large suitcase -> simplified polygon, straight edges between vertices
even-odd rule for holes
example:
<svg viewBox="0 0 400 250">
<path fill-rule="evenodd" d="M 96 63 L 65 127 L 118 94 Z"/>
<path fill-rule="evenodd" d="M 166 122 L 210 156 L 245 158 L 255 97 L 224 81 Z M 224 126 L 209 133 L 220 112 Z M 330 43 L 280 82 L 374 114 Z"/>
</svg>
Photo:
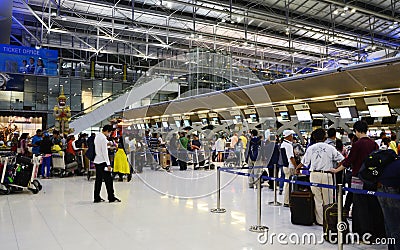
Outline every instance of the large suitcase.
<svg viewBox="0 0 400 250">
<path fill-rule="evenodd" d="M 296 191 L 291 193 L 290 198 L 290 202 L 291 220 L 292 224 L 310 226 L 314 224 L 315 220 L 315 214 L 314 210 L 315 210 L 314 198 L 312 193 L 308 191 L 306 192 L 300 191 Z"/>
</svg>

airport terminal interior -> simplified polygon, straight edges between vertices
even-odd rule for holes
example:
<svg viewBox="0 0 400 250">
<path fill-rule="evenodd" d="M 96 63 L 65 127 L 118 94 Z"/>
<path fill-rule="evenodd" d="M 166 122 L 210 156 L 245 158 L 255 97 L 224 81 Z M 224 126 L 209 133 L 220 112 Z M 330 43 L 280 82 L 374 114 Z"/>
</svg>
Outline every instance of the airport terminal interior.
<svg viewBox="0 0 400 250">
<path fill-rule="evenodd" d="M 400 117 L 400 1 L 392 0 L 93 0 L 0 0 L 0 249 L 12 250 L 150 249 L 379 249 L 400 250 Z"/>
</svg>

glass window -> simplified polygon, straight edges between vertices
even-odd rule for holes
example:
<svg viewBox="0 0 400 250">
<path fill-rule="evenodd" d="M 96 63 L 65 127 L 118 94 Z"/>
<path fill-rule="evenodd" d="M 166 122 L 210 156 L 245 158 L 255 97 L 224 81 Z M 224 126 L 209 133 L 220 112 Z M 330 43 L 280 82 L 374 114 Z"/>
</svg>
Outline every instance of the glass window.
<svg viewBox="0 0 400 250">
<path fill-rule="evenodd" d="M 107 97 L 111 95 L 112 93 L 113 83 L 112 81 L 104 80 L 103 81 L 103 91 L 102 95 L 103 97 Z"/>
<path fill-rule="evenodd" d="M 36 91 L 39 93 L 47 93 L 49 88 L 48 85 L 48 78 L 46 77 L 39 77 L 35 78 L 37 79 L 37 87 Z"/>
<path fill-rule="evenodd" d="M 60 78 L 59 81 L 60 87 L 63 86 L 64 88 L 64 93 L 65 95 L 69 95 L 71 93 L 70 90 L 71 87 L 70 82 L 71 82 L 69 78 Z"/>
<path fill-rule="evenodd" d="M 113 82 L 113 94 L 114 94 L 122 90 L 122 83 L 118 82 Z"/>
<path fill-rule="evenodd" d="M 103 92 L 103 84 L 101 80 L 94 80 L 93 82 L 93 86 L 92 95 L 97 97 L 101 97 Z"/>
<path fill-rule="evenodd" d="M 81 80 L 79 79 L 71 79 L 71 95 L 79 95 L 81 91 L 82 83 L 81 85 Z"/>
<path fill-rule="evenodd" d="M 77 95 L 76 96 L 72 95 L 71 98 L 71 107 L 70 105 L 71 111 L 75 111 L 80 112 L 81 110 L 81 96 Z"/>
<path fill-rule="evenodd" d="M 34 106 L 35 98 L 35 93 L 33 92 L 26 92 L 25 90 L 24 95 L 24 99 L 23 97 L 24 102 L 24 106 L 30 107 L 34 107 L 35 105 Z"/>
<path fill-rule="evenodd" d="M 36 92 L 36 77 L 34 76 L 25 76 L 24 89 L 24 91 L 29 92 Z"/>
</svg>

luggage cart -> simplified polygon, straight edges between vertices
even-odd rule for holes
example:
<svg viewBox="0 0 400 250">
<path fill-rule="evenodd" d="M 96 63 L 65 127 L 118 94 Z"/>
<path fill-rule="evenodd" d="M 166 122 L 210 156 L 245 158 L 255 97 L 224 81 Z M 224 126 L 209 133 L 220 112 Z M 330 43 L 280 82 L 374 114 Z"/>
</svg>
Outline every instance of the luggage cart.
<svg viewBox="0 0 400 250">
<path fill-rule="evenodd" d="M 33 194 L 37 194 L 42 189 L 42 185 L 40 183 L 36 178 L 37 173 L 40 162 L 40 158 L 32 159 L 28 162 L 19 162 L 15 156 L 9 157 L 2 157 L 0 166 L 1 176 L 0 180 L 1 188 L 0 192 L 7 195 L 13 192 L 22 191 L 26 189 L 30 190 Z"/>
<path fill-rule="evenodd" d="M 238 153 L 232 150 L 231 149 L 228 153 L 228 157 L 225 159 L 224 163 L 224 167 L 235 168 L 240 166 L 240 153 Z"/>
<path fill-rule="evenodd" d="M 69 175 L 73 175 L 73 173 L 78 167 L 78 163 L 75 161 L 72 162 L 67 164 L 65 162 L 65 154 L 62 150 L 60 152 L 52 154 L 52 160 L 53 166 L 51 172 L 53 176 L 57 176 L 61 177 L 61 178 Z"/>
</svg>

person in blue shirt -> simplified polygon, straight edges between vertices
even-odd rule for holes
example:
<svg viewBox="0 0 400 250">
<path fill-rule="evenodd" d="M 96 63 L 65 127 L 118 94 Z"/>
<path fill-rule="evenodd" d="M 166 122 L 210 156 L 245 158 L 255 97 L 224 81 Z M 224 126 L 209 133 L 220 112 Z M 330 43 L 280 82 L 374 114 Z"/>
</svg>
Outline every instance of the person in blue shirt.
<svg viewBox="0 0 400 250">
<path fill-rule="evenodd" d="M 36 132 L 36 135 L 32 137 L 31 146 L 32 144 L 32 154 L 36 155 L 40 154 L 40 142 L 42 139 L 42 132 L 39 128 Z"/>
<path fill-rule="evenodd" d="M 394 238 L 396 243 L 387 245 L 389 250 L 400 250 L 400 212 L 400 199 L 387 198 L 378 196 L 378 198 L 384 217 L 386 233 L 386 238 Z M 400 195 L 400 158 L 385 167 L 383 172 L 379 179 L 380 186 L 377 191 L 393 194 Z"/>
</svg>

